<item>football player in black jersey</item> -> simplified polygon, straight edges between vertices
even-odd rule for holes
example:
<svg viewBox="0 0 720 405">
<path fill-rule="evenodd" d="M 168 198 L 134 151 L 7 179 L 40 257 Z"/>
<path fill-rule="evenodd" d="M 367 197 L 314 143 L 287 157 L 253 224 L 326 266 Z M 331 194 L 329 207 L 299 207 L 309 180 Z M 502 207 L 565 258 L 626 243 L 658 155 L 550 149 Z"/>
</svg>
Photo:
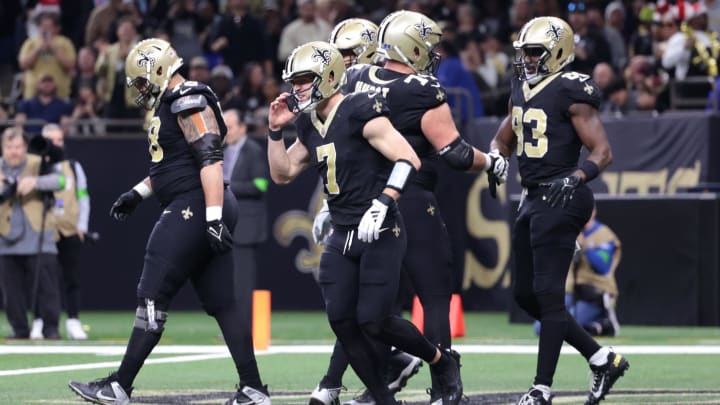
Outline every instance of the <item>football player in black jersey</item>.
<svg viewBox="0 0 720 405">
<path fill-rule="evenodd" d="M 440 350 L 423 336 L 411 322 L 392 314 L 392 305 L 396 297 L 407 237 L 402 218 L 397 209 L 396 203 L 411 176 L 420 166 L 420 161 L 408 143 L 391 125 L 385 100 L 381 95 L 363 92 L 344 96 L 339 90 L 346 73 L 342 55 L 331 44 L 317 41 L 305 44 L 295 49 L 287 60 L 283 75 L 284 80 L 292 84 L 293 93 L 283 93 L 270 104 L 268 154 L 271 176 L 276 183 L 285 185 L 312 164 L 323 180 L 334 231 L 328 239 L 320 262 L 319 281 L 331 327 L 341 343 L 354 370 L 379 404 L 396 404 L 381 375 L 372 346 L 371 338 L 395 346 L 428 362 L 441 377 L 448 403 L 458 403 L 462 395 L 458 364 L 448 351 Z M 296 118 L 297 140 L 286 150 L 281 131 L 283 127 Z"/>
<path fill-rule="evenodd" d="M 86 400 L 100 404 L 128 404 L 134 380 L 145 360 L 159 341 L 166 322 L 171 301 L 186 281 L 190 280 L 201 301 L 206 312 L 217 320 L 240 377 L 237 393 L 226 403 L 230 405 L 248 404 L 271 405 L 267 390 L 262 384 L 254 357 L 251 326 L 238 322 L 242 313 L 234 294 L 233 263 L 231 230 L 236 226 L 237 202 L 224 186 L 222 168 L 223 158 L 222 143 L 226 130 L 218 100 L 210 88 L 197 82 L 187 81 L 177 72 L 183 62 L 168 42 L 153 38 L 138 43 L 129 53 L 125 62 L 126 83 L 138 90 L 137 105 L 154 112 L 148 131 L 151 162 L 149 176 L 118 198 L 109 212 L 116 220 L 125 220 L 143 200 L 154 194 L 164 209 L 148 240 L 142 273 L 137 290 L 138 305 L 133 329 L 120 368 L 107 377 L 89 383 L 69 382 L 70 388 Z"/>
<path fill-rule="evenodd" d="M 509 109 L 510 113 L 501 124 L 492 143 L 505 157 L 516 151 L 523 193 L 517 220 L 514 225 L 513 242 L 515 265 L 513 292 L 518 305 L 541 323 L 536 376 L 532 387 L 517 404 L 551 404 L 551 387 L 562 344 L 566 341 L 575 348 L 588 360 L 592 374 L 592 383 L 586 404 L 593 405 L 601 401 L 615 382 L 630 366 L 624 357 L 601 346 L 569 315 L 564 303 L 564 287 L 577 236 L 591 215 L 594 197 L 586 183 L 594 179 L 612 160 L 611 149 L 598 114 L 601 97 L 599 89 L 588 75 L 562 69 L 574 60 L 574 33 L 564 20 L 554 17 L 538 17 L 526 23 L 515 42 L 517 77 L 513 79 Z M 584 146 L 591 152 L 585 161 L 579 164 L 580 150 Z"/>
<path fill-rule="evenodd" d="M 410 182 L 399 206 L 408 230 L 408 247 L 402 264 L 423 306 L 424 318 L 424 333 L 429 340 L 443 348 L 451 348 L 449 312 L 452 289 L 451 251 L 449 237 L 434 194 L 438 176 L 437 169 L 440 159 L 445 160 L 454 169 L 463 171 L 488 172 L 494 187 L 507 179 L 508 162 L 496 150 L 487 154 L 467 144 L 461 137 L 455 125 L 446 99 L 445 90 L 433 75 L 440 59 L 433 49 L 440 41 L 442 33 L 436 22 L 420 13 L 409 11 L 398 11 L 387 16 L 380 25 L 377 38 L 378 46 L 376 52 L 384 61 L 383 68 L 361 63 L 349 68 L 347 83 L 343 88 L 344 93 L 363 92 L 383 95 L 388 101 L 391 123 L 409 142 L 422 161 L 422 167 Z M 338 356 L 334 353 L 328 373 L 315 391 L 340 385 L 340 378 L 331 374 L 341 368 L 333 364 Z M 339 46 L 343 46 L 352 32 L 339 25 L 331 38 Z M 430 391 L 431 403 L 441 400 L 443 393 L 432 372 L 433 382 Z M 353 405 L 372 404 L 372 399 L 365 392 L 349 403 Z M 399 390 L 407 374 L 401 374 L 398 380 L 388 381 Z M 354 38 L 360 37 L 363 31 L 357 31 Z"/>
</svg>

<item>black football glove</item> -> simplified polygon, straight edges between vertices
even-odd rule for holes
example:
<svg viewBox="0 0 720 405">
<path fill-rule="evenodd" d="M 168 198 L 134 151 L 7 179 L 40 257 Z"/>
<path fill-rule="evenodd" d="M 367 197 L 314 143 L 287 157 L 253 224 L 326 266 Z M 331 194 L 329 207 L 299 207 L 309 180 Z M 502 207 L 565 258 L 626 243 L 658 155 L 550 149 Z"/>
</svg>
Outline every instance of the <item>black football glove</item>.
<svg viewBox="0 0 720 405">
<path fill-rule="evenodd" d="M 575 191 L 582 183 L 581 178 L 575 175 L 571 175 L 563 178 L 558 178 L 545 183 L 540 183 L 539 186 L 546 189 L 543 195 L 543 199 L 552 207 L 554 207 L 562 200 L 562 208 L 566 207 L 568 203 L 572 198 Z"/>
<path fill-rule="evenodd" d="M 133 189 L 120 195 L 111 208 L 110 212 L 110 216 L 119 221 L 123 221 L 129 217 L 143 199 L 141 195 L 135 190 Z"/>
<path fill-rule="evenodd" d="M 225 224 L 220 219 L 207 222 L 206 232 L 210 246 L 214 252 L 221 253 L 229 251 L 232 247 L 233 240 L 231 235 Z"/>
</svg>

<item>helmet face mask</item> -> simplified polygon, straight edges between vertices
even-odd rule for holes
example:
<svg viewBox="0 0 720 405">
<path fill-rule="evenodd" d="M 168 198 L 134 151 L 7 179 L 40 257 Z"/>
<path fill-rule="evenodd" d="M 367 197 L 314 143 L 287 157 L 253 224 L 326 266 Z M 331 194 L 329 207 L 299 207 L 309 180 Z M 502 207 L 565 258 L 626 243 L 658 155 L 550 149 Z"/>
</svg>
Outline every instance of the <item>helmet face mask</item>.
<svg viewBox="0 0 720 405">
<path fill-rule="evenodd" d="M 440 41 L 442 33 L 436 22 L 420 13 L 403 10 L 387 15 L 380 26 L 377 54 L 384 58 L 402 63 L 413 69 L 416 73 L 425 74 L 434 74 L 439 66 L 440 56 L 434 49 Z"/>
<path fill-rule="evenodd" d="M 514 64 L 515 71 L 519 79 L 534 85 L 538 83 L 548 76 L 560 71 L 574 60 L 574 35 L 571 27 L 564 20 L 554 17 L 538 17 L 531 20 L 523 26 L 517 41 L 512 42 L 516 52 Z"/>
<path fill-rule="evenodd" d="M 328 42 L 314 41 L 297 47 L 288 58 L 282 76 L 283 80 L 293 85 L 293 90 L 286 100 L 289 109 L 294 112 L 309 112 L 315 109 L 320 102 L 328 98 L 339 91 L 345 80 L 346 71 L 342 56 L 338 50 Z"/>
<path fill-rule="evenodd" d="M 139 42 L 132 48 L 125 61 L 126 86 L 135 88 L 139 94 L 135 100 L 136 104 L 148 110 L 155 108 L 167 87 L 172 76 L 183 64 L 183 59 L 178 56 L 176 52 L 168 42 L 155 38 L 151 38 Z"/>
</svg>

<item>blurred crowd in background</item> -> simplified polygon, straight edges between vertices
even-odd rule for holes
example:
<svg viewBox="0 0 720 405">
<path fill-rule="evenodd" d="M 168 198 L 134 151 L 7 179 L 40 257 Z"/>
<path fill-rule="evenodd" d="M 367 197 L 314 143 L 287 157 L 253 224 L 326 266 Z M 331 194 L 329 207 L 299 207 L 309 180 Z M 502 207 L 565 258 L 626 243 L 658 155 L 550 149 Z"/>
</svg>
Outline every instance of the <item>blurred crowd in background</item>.
<svg viewBox="0 0 720 405">
<path fill-rule="evenodd" d="M 0 123 L 25 124 L 25 132 L 38 133 L 42 122 L 60 123 L 72 135 L 100 135 L 117 129 L 112 123 L 126 119 L 142 120 L 145 113 L 134 104 L 135 94 L 125 84 L 123 59 L 137 41 L 151 36 L 169 40 L 186 62 L 181 72 L 186 78 L 209 84 L 220 98 L 223 109 L 238 109 L 252 136 L 265 137 L 268 104 L 284 89 L 281 74 L 285 59 L 295 47 L 310 40 L 327 40 L 334 25 L 345 18 L 362 17 L 378 23 L 389 13 L 400 8 L 419 11 L 436 20 L 443 27 L 442 62 L 437 76 L 446 88 L 461 88 L 468 101 L 456 117 L 463 120 L 506 115 L 514 57 L 512 43 L 521 27 L 533 17 L 547 15 L 565 18 L 574 29 L 576 58 L 570 68 L 593 77 L 604 94 L 603 113 L 619 116 L 636 111 L 662 111 L 682 108 L 717 109 L 717 97 L 714 93 L 720 44 L 716 35 L 720 29 L 720 0 L 650 2 L 641 0 L 608 1 L 520 0 L 444 1 L 432 0 L 3 0 L 0 5 Z"/>
</svg>

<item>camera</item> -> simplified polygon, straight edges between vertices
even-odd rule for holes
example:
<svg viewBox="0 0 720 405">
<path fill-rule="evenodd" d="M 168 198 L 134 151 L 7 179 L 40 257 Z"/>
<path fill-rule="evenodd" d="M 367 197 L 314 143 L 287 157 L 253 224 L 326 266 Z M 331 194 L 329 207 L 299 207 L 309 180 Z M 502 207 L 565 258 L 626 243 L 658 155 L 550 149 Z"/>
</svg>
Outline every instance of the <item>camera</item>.
<svg viewBox="0 0 720 405">
<path fill-rule="evenodd" d="M 17 178 L 5 178 L 2 183 L 2 188 L 0 191 L 0 203 L 1 203 L 15 195 L 17 191 Z"/>
</svg>

